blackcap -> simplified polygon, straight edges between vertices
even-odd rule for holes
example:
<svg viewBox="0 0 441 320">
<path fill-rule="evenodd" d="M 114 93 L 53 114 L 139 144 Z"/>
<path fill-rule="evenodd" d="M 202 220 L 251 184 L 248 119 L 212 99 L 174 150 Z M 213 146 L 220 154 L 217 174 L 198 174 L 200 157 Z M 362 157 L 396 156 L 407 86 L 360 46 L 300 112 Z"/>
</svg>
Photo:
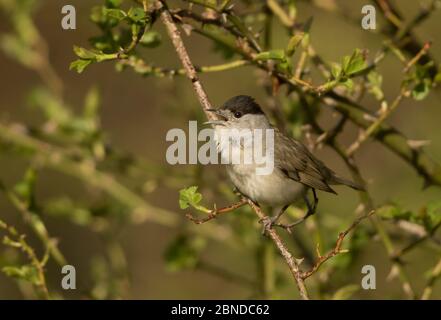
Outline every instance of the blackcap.
<svg viewBox="0 0 441 320">
<path fill-rule="evenodd" d="M 271 225 L 275 224 L 277 220 L 283 213 L 289 205 L 293 203 L 301 197 L 305 200 L 308 210 L 305 216 L 288 227 L 292 227 L 302 221 L 315 212 L 318 200 L 315 190 L 319 190 L 336 194 L 331 185 L 345 185 L 357 190 L 363 190 L 362 186 L 339 176 L 318 159 L 300 142 L 287 136 L 271 125 L 258 103 L 250 96 L 240 95 L 232 98 L 225 102 L 223 106 L 218 109 L 207 110 L 217 115 L 217 120 L 213 120 L 206 123 L 213 125 L 216 133 L 217 145 L 222 158 L 236 153 L 243 154 L 251 145 L 245 141 L 247 136 L 239 142 L 233 141 L 227 148 L 222 138 L 230 129 L 248 129 L 252 131 L 259 129 L 266 133 L 268 129 L 273 131 L 273 159 L 274 163 L 273 170 L 268 174 L 257 174 L 256 169 L 259 165 L 255 163 L 230 163 L 226 165 L 228 175 L 238 192 L 259 205 L 266 205 L 272 208 L 277 214 L 271 218 Z M 308 190 L 312 190 L 314 201 L 312 205 L 307 197 Z M 257 139 L 252 135 L 248 135 L 253 139 Z M 260 146 L 265 145 L 264 141 Z M 260 139 L 264 139 L 264 134 Z"/>
</svg>

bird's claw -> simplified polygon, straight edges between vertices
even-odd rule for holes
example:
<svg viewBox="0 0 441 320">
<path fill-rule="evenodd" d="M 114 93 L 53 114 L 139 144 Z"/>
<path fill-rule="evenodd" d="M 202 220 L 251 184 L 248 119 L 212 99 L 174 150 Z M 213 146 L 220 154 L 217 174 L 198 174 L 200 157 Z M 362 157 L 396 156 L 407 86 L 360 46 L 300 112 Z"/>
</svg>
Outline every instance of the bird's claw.
<svg viewBox="0 0 441 320">
<path fill-rule="evenodd" d="M 273 228 L 273 226 L 277 225 L 276 223 L 278 217 L 266 217 L 264 218 L 259 220 L 259 223 L 262 223 L 262 232 L 261 230 L 262 235 L 265 235 L 265 232 Z"/>
</svg>

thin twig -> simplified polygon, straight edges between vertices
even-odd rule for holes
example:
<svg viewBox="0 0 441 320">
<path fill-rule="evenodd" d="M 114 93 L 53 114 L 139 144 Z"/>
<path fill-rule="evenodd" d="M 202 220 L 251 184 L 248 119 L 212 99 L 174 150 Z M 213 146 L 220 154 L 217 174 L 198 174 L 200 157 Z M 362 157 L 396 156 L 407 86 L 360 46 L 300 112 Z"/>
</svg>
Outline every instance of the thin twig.
<svg viewBox="0 0 441 320">
<path fill-rule="evenodd" d="M 32 283 L 41 293 L 46 300 L 50 299 L 49 291 L 48 291 L 44 269 L 49 257 L 49 248 L 48 246 L 46 252 L 40 261 L 37 256 L 34 250 L 25 240 L 26 236 L 23 234 L 19 234 L 13 227 L 9 226 L 0 219 L 0 229 L 3 229 L 8 235 L 3 238 L 3 242 L 4 244 L 18 249 L 25 253 L 32 265 L 35 269 L 37 273 L 38 280 Z M 10 239 L 8 236 L 14 238 L 14 240 Z"/>
<path fill-rule="evenodd" d="M 423 56 L 427 54 L 432 44 L 430 43 L 432 42 L 426 42 L 423 47 L 407 64 L 403 71 L 404 73 L 408 73 L 411 67 L 417 63 Z"/>
<path fill-rule="evenodd" d="M 24 221 L 28 224 L 40 240 L 48 250 L 49 253 L 60 266 L 63 266 L 67 264 L 65 257 L 59 249 L 57 245 L 57 239 L 51 237 L 47 229 L 40 216 L 34 212 L 30 211 L 24 203 L 12 192 L 6 189 L 0 180 L 0 189 L 6 196 L 6 197 L 15 208 L 19 211 L 22 216 Z"/>
<path fill-rule="evenodd" d="M 262 212 L 260 208 L 252 201 L 248 199 L 248 202 L 250 206 L 262 222 L 265 227 L 266 232 L 276 245 L 279 251 L 284 258 L 288 265 L 298 288 L 301 298 L 305 300 L 309 300 L 307 289 L 305 285 L 299 265 L 298 259 L 294 258 L 285 245 L 276 231 L 272 228 L 270 223 L 265 223 L 266 220 L 267 222 L 270 218 Z"/>
<path fill-rule="evenodd" d="M 353 222 L 349 228 L 339 234 L 335 247 L 329 252 L 326 255 L 322 256 L 319 251 L 318 246 L 316 252 L 317 250 L 318 259 L 310 270 L 302 273 L 302 279 L 306 279 L 315 273 L 320 267 L 324 263 L 335 256 L 346 251 L 341 249 L 342 244 L 346 236 L 359 225 L 360 222 L 374 214 L 376 212 L 373 210 L 366 215 L 360 217 Z"/>
<path fill-rule="evenodd" d="M 208 213 L 208 216 L 202 219 L 198 219 L 194 217 L 191 213 L 186 214 L 186 217 L 190 220 L 196 224 L 202 224 L 216 218 L 218 215 L 226 213 L 231 212 L 247 204 L 247 200 L 243 199 L 237 203 L 231 205 L 220 209 L 215 208 Z"/>
<path fill-rule="evenodd" d="M 397 259 L 411 250 L 421 243 L 430 238 L 434 235 L 436 231 L 441 225 L 441 221 L 440 221 L 428 232 L 424 235 L 415 240 L 407 245 L 403 248 L 397 251 L 393 254 L 394 258 L 398 258 Z"/>
<path fill-rule="evenodd" d="M 385 108 L 381 108 L 381 113 L 377 120 L 370 125 L 365 131 L 360 134 L 357 140 L 350 145 L 346 152 L 347 157 L 352 157 L 357 150 L 361 147 L 361 145 L 367 141 L 369 137 L 373 135 L 381 126 L 393 112 L 400 104 L 406 93 L 405 89 L 401 91 L 398 96 L 397 96 L 389 107 L 387 107 L 387 104 L 384 104 Z"/>
<path fill-rule="evenodd" d="M 183 69 L 172 69 L 160 67 L 153 66 L 146 63 L 142 58 L 131 57 L 127 59 L 121 59 L 120 62 L 122 65 L 131 67 L 131 68 L 135 69 L 135 72 L 145 75 L 152 75 L 160 77 L 171 76 L 171 77 L 176 75 L 180 76 L 182 75 L 186 75 L 186 70 L 182 68 Z M 250 62 L 245 60 L 237 60 L 230 62 L 216 65 L 204 66 L 195 66 L 196 71 L 199 73 L 204 73 L 219 72 L 233 69 L 241 67 L 250 64 Z"/>
<path fill-rule="evenodd" d="M 407 143 L 408 139 L 398 130 L 388 125 L 382 124 L 372 136 L 375 139 L 383 144 L 390 150 L 404 160 L 410 165 L 424 178 L 426 186 L 433 185 L 441 186 L 441 166 L 435 162 L 422 150 L 413 150 Z M 356 125 L 364 129 L 368 128 L 372 123 L 369 119 L 371 115 L 367 108 L 360 105 L 356 102 L 333 91 L 325 93 L 323 101 L 326 105 L 332 106 L 338 112 L 345 116 Z M 208 30 L 199 28 L 195 25 L 194 31 L 217 42 L 221 43 L 240 55 L 245 59 L 256 64 L 261 69 L 271 73 L 271 69 L 267 64 L 261 63 L 256 63 L 251 55 L 236 45 L 218 37 L 212 32 Z M 312 60 L 316 66 L 323 74 L 325 78 L 329 77 L 329 71 L 326 65 L 313 49 L 309 47 L 308 52 Z M 281 83 L 285 83 L 291 85 L 293 89 L 299 92 L 299 84 L 285 74 L 279 73 L 275 75 Z M 309 90 L 307 85 L 305 91 L 315 92 Z"/>
<path fill-rule="evenodd" d="M 71 158 L 64 149 L 36 138 L 30 136 L 26 134 L 26 128 L 16 125 L 5 125 L 0 122 L 0 142 L 9 143 L 31 152 L 38 161 L 39 165 L 55 170 L 89 184 L 104 192 L 127 208 L 127 213 L 133 223 L 140 223 L 146 221 L 150 221 L 164 226 L 173 227 L 179 225 L 179 217 L 173 212 L 152 205 L 136 193 L 132 191 L 122 184 L 114 177 L 108 173 L 100 170 L 93 166 L 87 166 L 82 162 Z M 231 231 L 222 226 L 214 225 L 208 229 L 199 231 L 212 238 L 223 241 L 227 238 Z"/>
<path fill-rule="evenodd" d="M 212 106 L 206 93 L 198 77 L 197 72 L 191 60 L 184 44 L 180 35 L 179 31 L 176 26 L 169 11 L 165 8 L 165 4 L 161 1 L 155 1 L 156 9 L 160 11 L 160 16 L 162 21 L 166 27 L 168 34 L 171 39 L 180 59 L 188 77 L 192 83 L 198 99 L 203 108 L 206 116 L 209 120 L 215 119 L 215 114 L 206 110 L 212 109 Z"/>
<path fill-rule="evenodd" d="M 426 300 L 430 299 L 432 294 L 435 283 L 440 277 L 441 275 L 441 259 L 440 259 L 433 269 L 430 275 L 422 295 L 421 300 Z"/>
</svg>

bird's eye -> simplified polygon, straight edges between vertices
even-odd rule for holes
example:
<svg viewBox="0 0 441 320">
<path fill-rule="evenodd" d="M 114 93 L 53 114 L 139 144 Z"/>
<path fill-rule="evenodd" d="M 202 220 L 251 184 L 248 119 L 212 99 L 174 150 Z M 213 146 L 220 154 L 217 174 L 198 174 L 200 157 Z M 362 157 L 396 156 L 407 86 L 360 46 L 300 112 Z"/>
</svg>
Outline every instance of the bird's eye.
<svg viewBox="0 0 441 320">
<path fill-rule="evenodd" d="M 234 113 L 234 117 L 237 118 L 238 118 L 242 117 L 242 113 L 238 111 Z"/>
</svg>

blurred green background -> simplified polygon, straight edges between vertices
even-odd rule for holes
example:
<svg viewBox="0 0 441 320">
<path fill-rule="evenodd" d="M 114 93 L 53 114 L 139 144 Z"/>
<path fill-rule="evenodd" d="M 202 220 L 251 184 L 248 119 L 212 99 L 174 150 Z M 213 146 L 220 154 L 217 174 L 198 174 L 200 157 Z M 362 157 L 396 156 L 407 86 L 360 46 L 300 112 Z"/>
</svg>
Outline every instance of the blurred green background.
<svg viewBox="0 0 441 320">
<path fill-rule="evenodd" d="M 97 33 L 96 26 L 89 21 L 90 8 L 101 1 L 84 0 L 66 1 L 47 0 L 42 2 L 35 16 L 36 24 L 49 44 L 51 61 L 65 83 L 66 100 L 73 106 L 81 106 L 88 89 L 96 84 L 102 96 L 101 121 L 107 137 L 114 145 L 166 167 L 165 152 L 168 144 L 165 140 L 166 132 L 173 127 L 187 129 L 187 121 L 199 106 L 189 81 L 183 77 L 167 78 L 141 77 L 130 70 L 118 74 L 111 63 L 93 64 L 82 75 L 69 70 L 69 63 L 75 59 L 72 49 L 73 45 L 89 46 L 86 40 Z M 124 227 L 119 236 L 126 254 L 129 279 L 126 297 L 138 299 L 206 299 L 247 298 L 251 294 L 247 288 L 200 270 L 194 271 L 168 272 L 164 265 L 163 255 L 167 244 L 180 232 L 149 223 Z M 414 170 L 378 143 L 370 142 L 359 151 L 356 160 L 377 204 L 395 201 L 408 210 L 418 210 L 429 201 L 440 199 L 441 193 L 439 188 L 422 189 L 423 182 Z M 383 37 L 363 30 L 360 26 L 324 10 L 320 10 L 307 1 L 298 1 L 298 17 L 303 20 L 310 16 L 314 17 L 311 40 L 317 51 L 328 61 L 339 61 L 342 56 L 350 54 L 355 47 L 368 49 L 372 54 L 381 48 Z M 78 290 L 62 293 L 68 298 L 84 298 L 84 291 L 92 280 L 90 270 L 96 255 L 104 250 L 102 240 L 90 230 L 50 217 L 44 217 L 51 235 L 60 239 L 59 245 L 69 262 L 77 268 Z M 405 100 L 388 121 L 414 140 L 431 140 L 425 150 L 434 159 L 441 162 L 441 92 L 435 89 L 426 100 L 418 103 L 410 99 Z M 0 118 L 5 121 L 39 124 L 42 115 L 25 105 L 29 91 L 41 82 L 34 74 L 0 54 Z M 253 95 L 263 106 L 269 100 L 259 84 L 261 75 L 250 66 L 228 71 L 200 75 L 213 104 L 219 105 L 229 97 L 240 94 Z M 386 281 L 391 268 L 385 252 L 379 243 L 372 241 L 342 281 L 344 283 L 359 283 L 362 276 L 360 272 L 362 264 L 371 264 L 377 268 L 377 290 L 358 292 L 356 298 L 394 298 L 400 293 L 400 285 L 397 279 Z M 79 200 L 94 196 L 95 191 L 79 182 L 50 170 L 45 170 L 38 176 L 37 195 L 41 200 L 65 194 Z M 209 242 L 208 250 L 204 251 L 204 260 L 244 276 L 256 273 L 253 254 L 218 243 Z M 339 196 L 319 193 L 320 201 L 318 214 L 325 217 L 330 224 L 351 221 L 358 198 L 354 191 L 338 188 Z M 196 65 L 212 65 L 223 61 L 212 49 L 212 44 L 197 34 L 185 38 L 191 56 Z M 441 10 L 437 10 L 430 19 L 416 29 L 416 35 L 422 41 L 433 40 L 431 54 L 441 62 Z M 161 186 L 145 196 L 150 203 L 170 210 L 181 216 L 182 224 L 188 223 L 178 205 L 178 192 L 174 189 Z M 384 91 L 388 100 L 394 99 L 399 90 L 398 85 L 402 67 L 396 59 L 389 57 L 379 66 L 384 78 Z M 439 258 L 431 250 L 418 250 L 405 257 L 411 279 L 421 277 Z M 0 177 L 7 184 L 13 184 L 22 177 L 27 161 L 9 154 L 0 154 Z M 163 35 L 163 46 L 148 52 L 148 59 L 156 65 L 170 67 L 179 67 L 179 61 L 161 25 L 159 29 Z M 0 194 L 0 217 L 28 235 L 31 242 L 40 247 L 12 206 Z M 66 4 L 73 4 L 77 11 L 77 29 L 64 31 L 60 25 L 62 7 Z M 0 273 L 0 299 L 18 299 L 22 297 L 14 281 Z M 326 147 L 315 153 L 331 167 L 344 176 L 349 176 L 347 169 L 337 156 Z M 336 3 L 351 16 L 361 19 L 361 6 L 369 1 L 340 0 Z M 412 18 L 419 8 L 419 1 L 401 0 L 397 1 L 406 20 Z M 274 30 L 274 47 L 284 47 L 288 37 L 278 25 Z M 51 263 L 48 267 L 48 279 L 53 284 L 60 283 L 62 275 L 58 267 Z M 348 146 L 356 137 L 359 131 L 349 124 L 341 141 Z M 325 128 L 331 127 L 335 121 L 331 112 L 325 112 L 320 120 Z M 213 180 L 225 178 L 222 168 L 211 167 L 205 173 L 213 176 Z M 373 110 L 378 109 L 378 102 L 368 96 L 363 102 Z M 0 34 L 10 29 L 6 19 L 0 19 Z M 283 287 L 284 297 L 289 297 L 293 289 L 290 283 Z M 420 291 L 424 283 L 418 279 L 414 286 Z M 439 285 L 433 296 L 439 297 L 441 290 Z M 225 199 L 217 199 L 219 203 L 225 203 Z M 285 265 L 278 267 L 284 272 Z"/>
</svg>

